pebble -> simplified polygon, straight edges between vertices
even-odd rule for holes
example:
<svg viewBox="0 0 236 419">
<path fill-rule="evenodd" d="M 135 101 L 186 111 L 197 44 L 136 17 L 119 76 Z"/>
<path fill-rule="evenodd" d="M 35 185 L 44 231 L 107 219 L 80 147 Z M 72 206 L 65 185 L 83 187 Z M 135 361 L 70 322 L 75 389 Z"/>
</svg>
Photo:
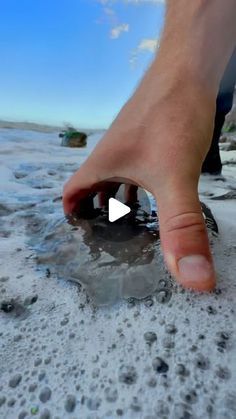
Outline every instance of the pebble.
<svg viewBox="0 0 236 419">
<path fill-rule="evenodd" d="M 23 411 L 19 413 L 18 418 L 19 419 L 23 419 L 27 417 L 28 413 L 27 411 Z"/>
<path fill-rule="evenodd" d="M 18 386 L 22 379 L 22 375 L 20 374 L 16 374 L 15 376 L 10 379 L 9 384 L 10 387 L 15 388 Z"/>
<path fill-rule="evenodd" d="M 41 390 L 39 397 L 40 401 L 44 403 L 46 403 L 51 397 L 51 393 L 52 395 L 51 389 L 49 387 L 45 387 L 45 388 Z"/>
<path fill-rule="evenodd" d="M 65 402 L 65 408 L 66 412 L 70 413 L 74 411 L 76 406 L 76 397 L 73 395 L 68 395 Z"/>
<path fill-rule="evenodd" d="M 40 419 L 49 419 L 51 418 L 51 414 L 49 410 L 47 409 L 43 410 L 43 411 L 40 416 Z"/>
<path fill-rule="evenodd" d="M 28 391 L 30 392 L 34 392 L 35 391 L 37 387 L 37 383 L 33 383 L 29 385 Z"/>
</svg>

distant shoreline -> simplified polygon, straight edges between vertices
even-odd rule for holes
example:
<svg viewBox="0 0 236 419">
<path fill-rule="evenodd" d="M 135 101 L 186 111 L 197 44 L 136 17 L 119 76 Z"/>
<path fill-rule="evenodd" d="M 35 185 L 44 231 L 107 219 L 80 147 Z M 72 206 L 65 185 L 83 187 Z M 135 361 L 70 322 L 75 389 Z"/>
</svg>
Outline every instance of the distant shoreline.
<svg viewBox="0 0 236 419">
<path fill-rule="evenodd" d="M 52 133 L 59 132 L 64 129 L 65 129 L 65 126 L 56 126 L 31 122 L 16 122 L 12 121 L 0 120 L 0 129 L 19 129 L 33 131 L 47 133 Z M 106 130 L 104 129 L 89 129 L 79 128 L 79 130 L 80 130 L 87 133 L 102 132 Z"/>
</svg>

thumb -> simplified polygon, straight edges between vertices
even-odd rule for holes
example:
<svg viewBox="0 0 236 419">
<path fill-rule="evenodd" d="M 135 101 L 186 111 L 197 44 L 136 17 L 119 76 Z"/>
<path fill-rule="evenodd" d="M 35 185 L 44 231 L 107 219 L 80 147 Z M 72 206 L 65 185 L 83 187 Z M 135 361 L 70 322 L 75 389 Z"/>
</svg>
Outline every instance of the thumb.
<svg viewBox="0 0 236 419">
<path fill-rule="evenodd" d="M 190 182 L 181 181 L 163 189 L 157 196 L 159 215 L 161 244 L 167 266 L 178 282 L 185 287 L 201 291 L 211 291 L 215 286 L 216 280 L 206 227 L 198 197 L 197 186 Z"/>
</svg>

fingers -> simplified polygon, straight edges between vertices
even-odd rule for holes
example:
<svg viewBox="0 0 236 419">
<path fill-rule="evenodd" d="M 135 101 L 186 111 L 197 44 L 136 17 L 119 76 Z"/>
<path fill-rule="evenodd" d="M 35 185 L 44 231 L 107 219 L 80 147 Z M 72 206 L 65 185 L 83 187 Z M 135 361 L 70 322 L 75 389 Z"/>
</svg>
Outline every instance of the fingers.
<svg viewBox="0 0 236 419">
<path fill-rule="evenodd" d="M 97 173 L 93 173 L 88 167 L 86 163 L 74 174 L 64 186 L 63 195 L 63 205 L 65 214 L 68 215 L 75 212 L 85 219 L 94 208 L 94 204 L 93 200 L 97 193 L 98 196 L 99 207 L 106 207 L 108 204 L 109 198 L 115 197 L 121 184 L 119 180 L 114 181 L 111 179 L 101 181 L 97 176 Z M 132 189 L 132 186 L 127 185 L 127 190 Z"/>
<path fill-rule="evenodd" d="M 165 260 L 169 269 L 178 282 L 187 288 L 202 291 L 211 291 L 215 286 L 216 279 L 209 244 L 207 232 L 198 197 L 196 185 L 191 184 L 191 182 L 180 182 L 180 184 L 167 188 L 158 194 L 157 200 L 159 210 L 160 230 L 161 242 Z"/>
<path fill-rule="evenodd" d="M 125 189 L 124 194 L 125 202 L 128 204 L 132 204 L 137 202 L 138 198 L 138 186 L 128 184 L 130 185 L 125 185 Z"/>
</svg>

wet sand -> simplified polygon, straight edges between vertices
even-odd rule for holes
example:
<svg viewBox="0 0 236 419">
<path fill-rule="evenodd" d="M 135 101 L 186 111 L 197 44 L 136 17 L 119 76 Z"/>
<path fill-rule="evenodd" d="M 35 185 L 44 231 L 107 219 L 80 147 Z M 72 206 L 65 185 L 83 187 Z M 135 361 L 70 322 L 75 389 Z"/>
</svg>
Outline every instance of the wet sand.
<svg viewBox="0 0 236 419">
<path fill-rule="evenodd" d="M 173 282 L 164 266 L 157 236 L 154 240 L 152 233 L 146 233 L 139 242 L 127 242 L 122 246 L 94 242 L 85 224 L 75 229 L 65 221 L 61 205 L 62 185 L 84 160 L 102 135 L 95 133 L 89 136 L 87 149 L 70 149 L 61 147 L 57 133 L 44 133 L 14 129 L 0 129 L 1 190 L 0 195 L 0 308 L 0 416 L 6 418 L 40 417 L 96 419 L 121 417 L 146 419 L 167 418 L 236 418 L 236 317 L 235 312 L 236 290 L 236 151 L 223 151 L 224 168 L 222 177 L 201 177 L 200 189 L 201 200 L 211 207 L 219 228 L 219 235 L 210 235 L 218 276 L 217 288 L 214 293 L 202 295 L 184 291 Z"/>
</svg>

